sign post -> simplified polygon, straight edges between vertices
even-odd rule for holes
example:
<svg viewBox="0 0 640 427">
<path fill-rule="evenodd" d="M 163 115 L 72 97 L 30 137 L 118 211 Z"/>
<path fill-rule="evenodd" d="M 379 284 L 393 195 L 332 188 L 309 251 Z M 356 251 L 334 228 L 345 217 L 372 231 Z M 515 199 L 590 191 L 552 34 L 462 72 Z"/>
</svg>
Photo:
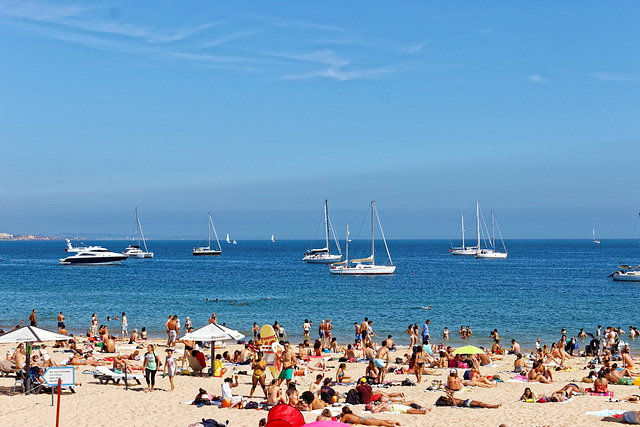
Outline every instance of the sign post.
<svg viewBox="0 0 640 427">
<path fill-rule="evenodd" d="M 61 388 L 61 386 L 62 379 L 58 377 L 57 397 L 56 423 L 56 427 L 59 427 L 60 411 Z"/>
</svg>

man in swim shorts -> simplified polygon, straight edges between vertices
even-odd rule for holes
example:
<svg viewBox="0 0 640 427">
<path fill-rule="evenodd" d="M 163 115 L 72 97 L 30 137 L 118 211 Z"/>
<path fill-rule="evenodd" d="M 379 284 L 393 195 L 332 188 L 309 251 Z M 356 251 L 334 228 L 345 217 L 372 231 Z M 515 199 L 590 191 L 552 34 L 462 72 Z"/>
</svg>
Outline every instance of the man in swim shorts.
<svg viewBox="0 0 640 427">
<path fill-rule="evenodd" d="M 369 339 L 368 334 L 368 317 L 365 317 L 364 321 L 362 322 L 360 326 L 361 330 L 360 330 L 362 338 L 362 345 L 365 347 Z"/>
<path fill-rule="evenodd" d="M 378 350 L 374 359 L 374 364 L 379 370 L 378 382 L 383 382 L 389 363 L 389 349 L 387 345 L 388 343 L 385 339 L 382 343 L 382 347 Z"/>
<path fill-rule="evenodd" d="M 178 317 L 177 315 L 173 315 L 169 321 L 167 323 L 167 328 L 169 337 L 168 339 L 167 346 L 172 348 L 175 347 L 177 338 L 178 326 L 177 321 Z"/>
<path fill-rule="evenodd" d="M 297 361 L 294 351 L 290 348 L 290 344 L 287 340 L 284 343 L 284 350 L 281 356 L 282 369 L 278 377 L 278 386 L 280 386 L 283 380 L 286 380 L 287 386 L 290 384 L 293 376 L 293 368 L 297 366 Z"/>
</svg>

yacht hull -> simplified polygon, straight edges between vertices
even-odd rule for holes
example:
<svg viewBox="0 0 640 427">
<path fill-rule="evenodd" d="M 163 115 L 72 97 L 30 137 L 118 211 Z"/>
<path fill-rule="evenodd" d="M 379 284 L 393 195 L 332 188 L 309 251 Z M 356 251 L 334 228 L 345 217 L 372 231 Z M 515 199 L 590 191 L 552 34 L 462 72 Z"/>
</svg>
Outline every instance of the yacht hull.
<svg viewBox="0 0 640 427">
<path fill-rule="evenodd" d="M 334 263 L 342 261 L 342 256 L 338 255 L 331 255 L 327 256 L 305 256 L 302 260 L 308 263 L 325 264 L 327 264 Z"/>
<path fill-rule="evenodd" d="M 335 266 L 330 269 L 330 273 L 336 275 L 389 275 L 394 273 L 396 266 L 389 266 L 367 265 L 356 265 L 347 267 L 343 266 Z"/>
<path fill-rule="evenodd" d="M 614 273 L 611 278 L 615 281 L 623 281 L 636 282 L 640 282 L 640 273 L 631 274 L 629 273 Z"/>
</svg>

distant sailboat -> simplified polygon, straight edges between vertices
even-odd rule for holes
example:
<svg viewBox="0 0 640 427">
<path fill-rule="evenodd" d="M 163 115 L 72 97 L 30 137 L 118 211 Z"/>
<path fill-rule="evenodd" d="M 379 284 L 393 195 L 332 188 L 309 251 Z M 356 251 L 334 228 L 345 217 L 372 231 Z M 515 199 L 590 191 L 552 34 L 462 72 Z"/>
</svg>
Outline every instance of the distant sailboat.
<svg viewBox="0 0 640 427">
<path fill-rule="evenodd" d="M 234 245 L 238 243 L 237 242 L 236 240 L 233 240 L 233 243 Z"/>
<path fill-rule="evenodd" d="M 149 252 L 147 248 L 146 241 L 143 234 L 141 224 L 138 215 L 138 207 L 135 208 L 136 214 L 135 222 L 134 226 L 136 230 L 137 240 L 137 245 L 130 245 L 122 252 L 130 258 L 153 258 L 154 255 L 153 252 Z M 144 247 L 144 251 L 141 250 L 141 241 Z"/>
<path fill-rule="evenodd" d="M 597 240 L 595 237 L 595 229 L 593 229 L 592 232 L 592 242 L 596 244 L 600 244 L 600 240 Z"/>
<path fill-rule="evenodd" d="M 328 203 L 325 199 L 324 204 L 325 239 L 325 247 L 318 249 L 311 249 L 306 252 L 303 261 L 310 263 L 322 263 L 326 264 L 338 262 L 342 260 L 342 254 L 331 223 L 328 211 Z M 332 232 L 339 254 L 330 254 L 329 235 L 330 231 Z"/>
<path fill-rule="evenodd" d="M 465 241 L 464 216 L 465 215 L 461 214 L 461 223 L 462 245 L 461 247 L 452 247 L 449 251 L 451 255 L 475 255 L 479 252 L 480 248 L 480 224 L 479 205 L 477 202 L 476 209 L 476 224 L 477 246 L 465 246 Z"/>
<path fill-rule="evenodd" d="M 226 237 L 226 241 L 227 243 L 231 243 L 229 233 L 227 233 Z"/>
<path fill-rule="evenodd" d="M 507 251 L 499 228 L 495 220 L 493 211 L 491 211 L 491 215 L 492 235 L 490 239 L 491 248 L 481 249 L 476 255 L 476 259 L 503 259 L 507 258 Z M 500 252 L 496 250 L 495 237 L 495 232 L 494 223 L 498 230 L 504 252 Z"/>
<path fill-rule="evenodd" d="M 271 237 L 271 242 L 275 243 L 274 234 L 272 234 Z"/>
<path fill-rule="evenodd" d="M 378 275 L 393 274 L 396 268 L 391 259 L 384 234 L 381 225 L 373 200 L 371 203 L 371 254 L 368 258 L 348 260 L 348 244 L 349 240 L 348 225 L 347 226 L 347 237 L 346 260 L 342 262 L 331 264 L 330 273 L 336 275 Z M 375 238 L 374 218 L 378 218 L 378 222 L 390 265 L 376 265 L 374 260 L 375 248 L 374 244 Z"/>
<path fill-rule="evenodd" d="M 208 213 L 208 247 L 194 247 L 192 252 L 194 256 L 200 256 L 204 255 L 213 256 L 220 255 L 222 251 L 221 252 L 221 247 L 218 238 L 210 213 Z M 211 232 L 212 228 L 214 233 L 215 239 L 217 243 L 218 249 L 211 249 Z"/>
</svg>

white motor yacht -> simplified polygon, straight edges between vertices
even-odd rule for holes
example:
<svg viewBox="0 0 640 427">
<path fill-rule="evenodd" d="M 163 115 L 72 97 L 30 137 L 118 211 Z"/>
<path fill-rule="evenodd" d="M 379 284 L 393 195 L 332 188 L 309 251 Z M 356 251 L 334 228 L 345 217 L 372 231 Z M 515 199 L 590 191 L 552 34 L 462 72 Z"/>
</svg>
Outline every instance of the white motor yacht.
<svg viewBox="0 0 640 427">
<path fill-rule="evenodd" d="M 640 266 L 619 265 L 620 270 L 616 271 L 609 276 L 615 281 L 625 281 L 640 282 Z"/>
<path fill-rule="evenodd" d="M 76 254 L 60 259 L 60 264 L 67 265 L 80 265 L 103 264 L 119 264 L 129 257 L 126 255 L 112 252 L 107 249 L 100 246 L 81 246 L 73 247 L 69 239 L 66 239 L 67 245 L 64 252 L 72 252 Z"/>
</svg>

